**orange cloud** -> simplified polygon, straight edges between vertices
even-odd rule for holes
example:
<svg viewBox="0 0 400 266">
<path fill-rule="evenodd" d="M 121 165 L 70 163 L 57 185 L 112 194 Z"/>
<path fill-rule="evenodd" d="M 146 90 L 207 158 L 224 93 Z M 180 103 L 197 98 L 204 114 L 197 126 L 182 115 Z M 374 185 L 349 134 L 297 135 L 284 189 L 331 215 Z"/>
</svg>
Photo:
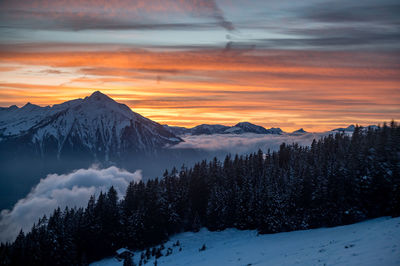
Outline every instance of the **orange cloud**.
<svg viewBox="0 0 400 266">
<path fill-rule="evenodd" d="M 400 119 L 400 67 L 391 53 L 356 52 L 275 51 L 260 50 L 239 53 L 208 49 L 199 51 L 150 51 L 144 50 L 104 52 L 55 52 L 27 53 L 12 51 L 0 52 L 0 105 L 16 104 L 21 105 L 28 101 L 43 105 L 57 103 L 70 99 L 87 96 L 94 90 L 100 90 L 117 100 L 125 103 L 139 113 L 157 121 L 174 125 L 192 126 L 202 123 L 217 123 L 232 124 L 245 120 L 263 125 L 267 127 L 278 126 L 286 130 L 292 130 L 301 127 L 311 130 L 320 131 L 353 123 L 374 124 L 393 119 Z M 57 79 L 58 73 L 62 73 L 64 82 L 57 85 L 52 84 Z M 41 70 L 33 71 L 39 65 Z"/>
</svg>

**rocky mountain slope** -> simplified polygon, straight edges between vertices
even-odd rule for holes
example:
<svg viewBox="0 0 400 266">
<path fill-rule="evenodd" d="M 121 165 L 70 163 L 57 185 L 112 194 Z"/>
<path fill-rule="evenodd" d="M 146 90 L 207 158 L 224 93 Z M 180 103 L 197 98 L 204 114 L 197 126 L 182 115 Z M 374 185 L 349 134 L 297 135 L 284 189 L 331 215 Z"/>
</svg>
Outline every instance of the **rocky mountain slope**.
<svg viewBox="0 0 400 266">
<path fill-rule="evenodd" d="M 14 106 L 0 109 L 0 147 L 3 151 L 11 148 L 17 152 L 26 152 L 41 156 L 61 158 L 67 156 L 81 155 L 105 161 L 138 153 L 151 154 L 169 145 L 176 144 L 183 141 L 161 125 L 134 112 L 126 105 L 118 103 L 109 97 L 97 91 L 90 96 L 83 99 L 77 99 L 48 107 L 42 107 L 29 103 L 20 108 Z"/>
</svg>

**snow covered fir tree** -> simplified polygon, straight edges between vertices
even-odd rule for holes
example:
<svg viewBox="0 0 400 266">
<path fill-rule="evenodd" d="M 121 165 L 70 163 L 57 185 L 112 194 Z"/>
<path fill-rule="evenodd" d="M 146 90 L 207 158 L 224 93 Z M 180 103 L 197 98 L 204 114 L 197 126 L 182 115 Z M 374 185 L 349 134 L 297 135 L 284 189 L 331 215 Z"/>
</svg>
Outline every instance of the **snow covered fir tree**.
<svg viewBox="0 0 400 266">
<path fill-rule="evenodd" d="M 337 133 L 312 142 L 309 147 L 282 143 L 278 151 L 260 151 L 244 156 L 228 156 L 223 160 L 202 161 L 189 168 L 183 166 L 179 169 L 174 168 L 164 173 L 162 178 L 129 184 L 124 198 L 119 199 L 113 186 L 107 191 L 91 197 L 85 208 L 70 207 L 63 210 L 58 208 L 48 217 L 44 216 L 27 232 L 21 232 L 13 243 L 1 243 L 0 252 L 0 265 L 84 265 L 114 254 L 116 250 L 125 247 L 131 250 L 143 250 L 143 257 L 140 261 L 144 263 L 147 255 L 162 256 L 173 251 L 150 248 L 161 244 L 175 234 L 187 231 L 198 232 L 203 226 L 212 231 L 230 228 L 258 230 L 259 234 L 266 234 L 349 224 L 381 216 L 400 216 L 400 126 L 393 121 L 390 125 L 374 128 L 356 127 L 352 135 Z M 123 265 L 133 265 L 132 259 L 126 258 Z"/>
</svg>

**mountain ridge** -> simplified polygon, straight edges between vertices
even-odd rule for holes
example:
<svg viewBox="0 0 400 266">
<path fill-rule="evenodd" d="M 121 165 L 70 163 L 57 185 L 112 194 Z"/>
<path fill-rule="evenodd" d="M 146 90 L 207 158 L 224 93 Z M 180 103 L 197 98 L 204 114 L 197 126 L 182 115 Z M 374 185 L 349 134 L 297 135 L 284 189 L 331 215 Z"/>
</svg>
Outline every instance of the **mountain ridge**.
<svg viewBox="0 0 400 266">
<path fill-rule="evenodd" d="M 0 109 L 0 147 L 11 141 L 15 143 L 21 141 L 20 145 L 33 147 L 34 153 L 42 156 L 50 152 L 59 158 L 68 153 L 90 153 L 93 158 L 108 161 L 112 157 L 119 157 L 124 154 L 139 153 L 152 153 L 169 145 L 175 145 L 183 140 L 167 130 L 161 125 L 132 111 L 128 106 L 117 102 L 101 92 L 97 91 L 90 96 L 69 101 L 51 106 L 42 107 L 29 103 L 20 108 L 14 107 Z"/>
<path fill-rule="evenodd" d="M 240 122 L 232 126 L 228 126 L 219 124 L 201 124 L 191 128 L 171 126 L 165 125 L 163 126 L 172 132 L 177 135 L 189 134 L 192 135 L 201 135 L 224 134 L 242 134 L 246 133 L 265 134 L 281 134 L 285 132 L 278 128 L 273 128 L 267 129 L 261 126 L 253 124 L 249 122 Z"/>
<path fill-rule="evenodd" d="M 301 128 L 292 132 L 288 132 L 284 131 L 280 128 L 270 127 L 272 128 L 266 129 L 265 127 L 254 124 L 244 121 L 245 122 L 240 122 L 232 126 L 228 126 L 219 124 L 201 124 L 190 128 L 177 126 L 171 126 L 164 124 L 163 126 L 172 133 L 179 135 L 201 135 L 224 134 L 243 134 L 247 133 L 262 134 L 273 134 L 277 135 L 284 134 L 292 134 L 297 135 L 313 133 L 305 130 Z M 348 127 L 342 128 L 337 128 L 321 132 L 317 132 L 315 133 L 334 132 L 346 132 L 351 133 L 355 130 L 355 125 L 349 125 Z M 367 126 L 360 126 L 365 130 L 369 128 L 375 129 L 379 127 L 376 125 L 369 125 Z"/>
<path fill-rule="evenodd" d="M 129 107 L 124 104 L 117 102 L 108 96 L 98 91 L 94 91 L 91 95 L 84 98 L 80 98 L 49 106 L 42 107 L 29 102 L 20 108 L 15 105 L 8 107 L 0 107 L 0 143 L 5 137 L 15 136 L 21 134 L 37 125 L 38 121 L 43 122 L 43 119 L 51 114 L 58 113 L 70 108 L 79 108 L 80 104 L 96 105 L 96 108 L 91 111 L 95 113 L 104 108 L 117 113 L 128 119 L 136 121 L 137 118 L 142 122 L 150 124 L 159 128 L 159 130 L 165 131 L 163 135 L 167 133 L 174 135 L 166 138 L 167 145 L 177 144 L 183 140 L 176 136 L 188 134 L 193 135 L 232 134 L 243 134 L 247 133 L 262 134 L 281 134 L 288 133 L 281 129 L 272 127 L 268 129 L 262 126 L 251 123 L 246 121 L 240 122 L 232 126 L 217 124 L 201 124 L 190 128 L 175 126 L 161 125 L 132 111 Z M 345 128 L 337 128 L 328 131 L 337 132 L 353 132 L 355 127 L 353 124 Z M 291 133 L 293 134 L 305 134 L 310 133 L 301 128 Z M 9 121 L 3 119 L 7 114 L 11 114 Z M 375 127 L 377 126 L 371 125 L 367 127 Z M 19 114 L 14 117 L 13 114 Z"/>
</svg>

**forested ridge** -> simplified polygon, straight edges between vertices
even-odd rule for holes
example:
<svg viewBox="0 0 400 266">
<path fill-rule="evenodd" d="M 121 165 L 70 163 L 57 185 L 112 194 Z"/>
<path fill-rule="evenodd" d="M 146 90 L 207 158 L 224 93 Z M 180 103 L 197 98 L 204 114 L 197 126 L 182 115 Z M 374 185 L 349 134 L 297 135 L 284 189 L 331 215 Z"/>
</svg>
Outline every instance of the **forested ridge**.
<svg viewBox="0 0 400 266">
<path fill-rule="evenodd" d="M 389 126 L 385 124 L 377 128 L 366 128 L 356 127 L 352 136 L 341 133 L 314 140 L 308 148 L 294 144 L 282 144 L 277 152 L 261 151 L 245 156 L 227 156 L 222 162 L 217 160 L 199 162 L 191 168 L 173 169 L 164 173 L 163 178 L 130 184 L 123 199 L 119 200 L 116 190 L 112 187 L 105 193 L 90 198 L 86 208 L 76 208 L 56 209 L 50 217 L 42 217 L 27 234 L 21 231 L 14 243 L 2 243 L 0 249 L 0 265 L 83 265 L 113 254 L 119 248 L 142 249 L 162 243 L 171 235 L 185 231 L 198 231 L 202 226 L 214 231 L 232 227 L 243 229 L 256 229 L 262 234 L 347 224 L 375 217 L 400 215 L 400 126 L 393 121 Z"/>
</svg>

